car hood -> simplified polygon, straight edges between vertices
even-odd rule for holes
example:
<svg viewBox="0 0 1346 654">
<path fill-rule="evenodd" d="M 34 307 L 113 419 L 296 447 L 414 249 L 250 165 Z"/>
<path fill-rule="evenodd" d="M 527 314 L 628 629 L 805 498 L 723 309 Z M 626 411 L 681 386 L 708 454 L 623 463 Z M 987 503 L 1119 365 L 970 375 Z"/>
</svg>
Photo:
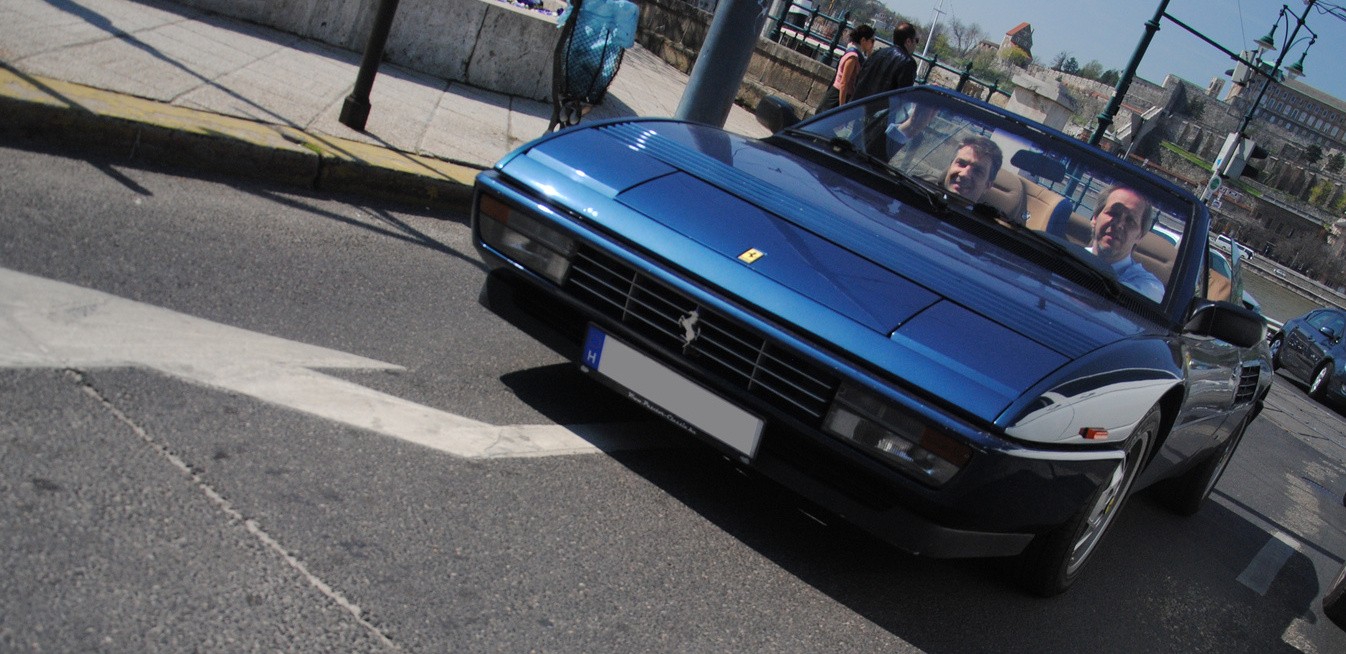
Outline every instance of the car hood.
<svg viewBox="0 0 1346 654">
<path fill-rule="evenodd" d="M 1068 363 L 1109 344 L 1145 333 L 1155 326 L 1033 261 L 845 176 L 845 166 L 829 168 L 787 153 L 767 142 L 744 138 L 712 127 L 665 121 L 613 122 L 543 140 L 500 166 L 515 179 L 532 179 L 536 190 L 576 209 L 648 250 L 705 276 L 710 283 L 778 315 L 782 320 L 851 352 L 902 381 L 994 422 L 1016 398 Z M 625 229 L 631 210 L 690 240 L 659 238 L 660 232 Z M 703 261 L 708 249 L 721 264 L 704 270 L 688 261 Z"/>
</svg>

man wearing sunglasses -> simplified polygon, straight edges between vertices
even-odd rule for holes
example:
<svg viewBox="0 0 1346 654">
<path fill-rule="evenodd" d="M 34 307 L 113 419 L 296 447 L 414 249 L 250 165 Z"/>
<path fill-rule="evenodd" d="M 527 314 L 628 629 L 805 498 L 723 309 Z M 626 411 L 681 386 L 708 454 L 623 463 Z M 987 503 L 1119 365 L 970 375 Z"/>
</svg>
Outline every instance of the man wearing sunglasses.
<svg viewBox="0 0 1346 654">
<path fill-rule="evenodd" d="M 893 40 L 894 46 L 875 51 L 866 59 L 857 76 L 852 99 L 858 100 L 874 94 L 911 86 L 916 82 L 917 61 L 912 55 L 920 41 L 914 26 L 909 23 L 902 23 L 894 29 Z"/>
</svg>

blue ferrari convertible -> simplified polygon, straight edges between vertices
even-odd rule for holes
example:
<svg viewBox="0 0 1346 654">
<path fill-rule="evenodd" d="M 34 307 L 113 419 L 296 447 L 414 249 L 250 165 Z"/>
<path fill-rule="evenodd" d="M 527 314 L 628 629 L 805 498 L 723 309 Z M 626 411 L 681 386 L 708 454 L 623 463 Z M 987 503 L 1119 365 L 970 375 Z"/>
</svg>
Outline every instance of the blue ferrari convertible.
<svg viewBox="0 0 1346 654">
<path fill-rule="evenodd" d="M 1273 377 L 1262 317 L 1240 305 L 1241 289 L 1209 261 L 1208 211 L 1190 192 L 1033 121 L 952 92 L 920 86 L 865 99 L 798 123 L 769 101 L 758 112 L 776 133 L 759 141 L 700 124 L 661 119 L 620 119 L 567 129 L 525 145 L 477 177 L 472 224 L 476 247 L 491 269 L 481 295 L 484 305 L 573 359 L 585 372 L 753 471 L 784 486 L 813 508 L 852 522 L 906 551 L 936 557 L 1013 556 L 1026 589 L 1042 596 L 1062 592 L 1076 580 L 1131 493 L 1151 485 L 1179 513 L 1193 514 L 1210 493 L 1267 393 Z"/>
</svg>

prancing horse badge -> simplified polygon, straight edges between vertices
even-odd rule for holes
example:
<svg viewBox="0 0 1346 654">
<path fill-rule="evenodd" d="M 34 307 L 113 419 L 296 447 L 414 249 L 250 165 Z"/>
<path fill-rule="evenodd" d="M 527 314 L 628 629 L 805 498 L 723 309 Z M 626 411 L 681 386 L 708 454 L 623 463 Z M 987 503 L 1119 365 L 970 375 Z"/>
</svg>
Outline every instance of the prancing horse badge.
<svg viewBox="0 0 1346 654">
<path fill-rule="evenodd" d="M 752 248 L 738 256 L 739 260 L 749 264 L 753 263 L 764 256 L 766 254 L 754 248 Z"/>
</svg>

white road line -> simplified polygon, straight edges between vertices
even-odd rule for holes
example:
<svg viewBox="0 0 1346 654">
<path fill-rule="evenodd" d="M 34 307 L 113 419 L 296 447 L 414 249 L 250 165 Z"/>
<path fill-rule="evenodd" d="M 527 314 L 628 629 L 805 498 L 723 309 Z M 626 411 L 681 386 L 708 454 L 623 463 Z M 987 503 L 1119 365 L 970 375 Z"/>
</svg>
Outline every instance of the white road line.
<svg viewBox="0 0 1346 654">
<path fill-rule="evenodd" d="M 1293 554 L 1301 548 L 1300 542 L 1288 535 L 1276 530 L 1273 537 L 1269 540 L 1239 576 L 1237 580 L 1261 596 L 1265 595 L 1281 569 Z"/>
<path fill-rule="evenodd" d="M 553 425 L 492 425 L 422 405 L 313 371 L 317 369 L 397 370 L 401 366 L 232 327 L 96 291 L 0 268 L 0 368 L 46 368 L 83 370 L 103 368 L 136 367 L 154 370 L 194 383 L 241 393 L 268 402 L 464 457 L 478 458 L 567 455 L 648 446 L 622 434 L 642 433 L 622 425 L 584 425 L 568 427 Z"/>
</svg>

